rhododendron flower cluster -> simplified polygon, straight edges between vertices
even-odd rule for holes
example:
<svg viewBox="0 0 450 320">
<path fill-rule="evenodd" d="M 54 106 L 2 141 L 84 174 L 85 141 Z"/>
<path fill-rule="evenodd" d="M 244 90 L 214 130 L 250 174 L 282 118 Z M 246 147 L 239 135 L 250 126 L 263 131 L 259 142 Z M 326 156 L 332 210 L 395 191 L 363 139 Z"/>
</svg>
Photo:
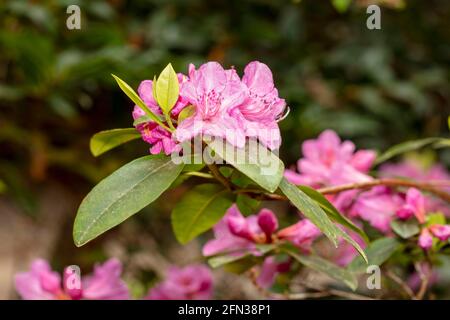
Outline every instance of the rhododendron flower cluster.
<svg viewBox="0 0 450 320">
<path fill-rule="evenodd" d="M 188 75 L 178 74 L 180 91 L 178 100 L 170 115 L 177 127 L 173 134 L 152 121 L 140 123 L 136 126 L 145 141 L 152 145 L 150 152 L 155 155 L 162 151 L 167 155 L 173 152 L 179 151 L 179 143 L 189 140 L 199 135 L 218 137 L 222 138 L 234 146 L 242 148 L 247 138 L 259 139 L 262 144 L 272 150 L 280 147 L 281 138 L 277 122 L 284 110 L 286 105 L 285 101 L 278 96 L 278 92 L 274 85 L 272 73 L 266 65 L 255 60 L 246 66 L 242 80 L 234 69 L 225 70 L 218 62 L 209 62 L 196 69 L 191 63 Z M 153 95 L 153 81 L 145 80 L 140 85 L 138 91 L 140 97 L 151 110 L 157 115 L 161 115 L 162 111 Z M 188 106 L 193 106 L 193 114 L 185 119 L 178 119 L 181 111 Z M 132 117 L 136 120 L 146 115 L 140 107 L 135 106 Z"/>
<path fill-rule="evenodd" d="M 76 276 L 67 269 L 65 269 L 62 282 L 61 277 L 57 272 L 53 271 L 47 261 L 41 259 L 37 259 L 32 263 L 30 271 L 16 274 L 15 281 L 16 290 L 23 299 L 28 300 L 77 300 L 81 299 L 94 300 L 121 300 L 129 298 L 129 294 L 128 289 L 124 281 L 120 277 L 122 270 L 122 265 L 117 259 L 111 259 L 102 264 L 96 265 L 92 274 L 78 279 L 70 279 L 71 276 Z"/>
<path fill-rule="evenodd" d="M 387 186 L 380 185 L 363 192 L 356 190 L 346 191 L 336 195 L 327 197 L 338 209 L 357 222 L 358 219 L 369 222 L 372 227 L 387 235 L 391 235 L 391 222 L 396 219 L 405 221 L 414 217 L 421 226 L 421 232 L 418 243 L 424 250 L 432 247 L 433 237 L 442 241 L 447 241 L 450 228 L 446 225 L 425 226 L 427 214 L 441 211 L 447 213 L 448 206 L 443 205 L 442 201 L 430 196 L 426 197 L 416 188 L 409 188 L 404 193 Z M 296 184 L 304 184 L 317 188 L 348 183 L 370 182 L 373 178 L 367 174 L 373 164 L 375 157 L 375 152 L 370 150 L 360 150 L 355 152 L 355 145 L 348 141 L 341 141 L 335 132 L 327 129 L 315 139 L 305 141 L 302 145 L 303 157 L 297 163 L 298 173 L 291 170 L 286 170 L 285 175 L 288 180 Z M 421 169 L 419 165 L 411 161 L 398 164 L 384 164 L 380 171 L 380 175 L 386 177 L 400 176 L 420 180 L 448 181 L 450 176 L 441 165 L 436 165 L 427 170 Z M 349 252 L 356 254 L 354 247 L 349 247 Z M 344 264 L 349 259 L 342 259 L 339 264 Z"/>
<path fill-rule="evenodd" d="M 234 203 L 227 211 L 224 217 L 213 227 L 215 239 L 209 241 L 203 248 L 203 255 L 210 256 L 222 253 L 233 253 L 240 254 L 249 252 L 255 255 L 260 255 L 256 245 L 259 244 L 271 243 L 275 240 L 285 240 L 290 242 L 296 246 L 304 252 L 308 252 L 313 241 L 322 234 L 320 230 L 307 219 L 301 220 L 295 224 L 278 231 L 278 219 L 272 211 L 264 208 L 256 215 L 251 215 L 245 218 Z"/>
<path fill-rule="evenodd" d="M 258 249 L 257 245 L 271 243 L 274 241 L 287 241 L 293 244 L 297 247 L 304 253 L 308 253 L 314 240 L 318 238 L 321 234 L 320 230 L 307 219 L 301 220 L 295 224 L 277 231 L 278 227 L 278 220 L 274 213 L 270 210 L 265 208 L 260 210 L 258 214 L 244 217 L 239 210 L 235 203 L 227 211 L 224 217 L 213 227 L 215 239 L 208 241 L 203 248 L 203 255 L 209 256 L 226 253 L 230 253 L 237 256 L 250 253 L 256 256 L 261 256 L 262 254 Z M 285 272 L 289 270 L 289 262 L 278 262 L 272 257 L 267 257 L 264 262 L 257 280 L 260 286 L 266 288 L 272 284 L 277 273 L 281 272 Z"/>
<path fill-rule="evenodd" d="M 279 96 L 269 67 L 257 60 L 246 65 L 241 79 L 235 68 L 225 69 L 217 62 L 209 62 L 197 67 L 190 65 L 186 75 L 176 73 L 170 63 L 154 81 L 144 80 L 136 92 L 120 78 L 114 76 L 119 86 L 136 105 L 133 111 L 134 124 L 144 140 L 151 145 L 149 153 L 162 155 L 141 157 L 125 165 L 99 183 L 81 203 L 74 225 L 74 241 L 77 246 L 83 245 L 117 225 L 190 177 L 206 183 L 188 189 L 181 200 L 174 204 L 171 220 L 175 238 L 184 245 L 212 228 L 214 237 L 204 244 L 202 252 L 212 267 L 226 266 L 231 270 L 247 275 L 262 293 L 275 298 L 284 296 L 284 292 L 301 285 L 300 295 L 307 297 L 309 293 L 322 297 L 330 294 L 347 297 L 338 290 L 327 290 L 328 284 L 318 286 L 288 281 L 290 277 L 305 276 L 306 282 L 310 271 L 327 274 L 329 280 L 341 282 L 352 290 L 358 290 L 358 281 L 363 273 L 365 264 L 401 261 L 404 271 L 415 268 L 421 281 L 417 294 L 411 291 L 395 273 L 391 263 L 383 265 L 383 277 L 399 286 L 410 297 L 420 299 L 424 297 L 428 281 L 420 265 L 429 262 L 431 270 L 434 262 L 449 251 L 450 227 L 445 216 L 450 217 L 449 206 L 443 202 L 450 202 L 450 176 L 443 166 L 435 165 L 427 170 L 409 161 L 397 164 L 385 164 L 379 169 L 376 165 L 406 149 L 432 142 L 439 146 L 448 144 L 447 139 L 435 138 L 394 148 L 379 156 L 372 150 L 357 150 L 353 142 L 341 139 L 333 130 L 325 130 L 317 138 L 304 141 L 301 147 L 302 153 L 295 170 L 288 169 L 273 151 L 280 147 L 281 139 L 278 124 L 286 110 L 286 102 Z M 82 281 L 82 286 L 75 291 L 65 285 L 61 288 L 59 276 L 46 267 L 36 265 L 25 277 L 27 281 L 18 282 L 19 293 L 26 298 L 37 292 L 51 298 L 90 299 L 96 292 L 98 297 L 116 297 L 111 290 L 121 284 L 117 272 L 95 285 L 98 272 Z M 162 281 L 148 291 L 147 299 L 207 299 L 212 297 L 212 274 L 203 264 L 183 267 L 171 267 Z M 98 133 L 91 142 L 91 151 L 97 155 L 139 136 L 134 129 L 119 129 Z M 281 201 L 296 208 L 297 220 L 287 227 L 271 209 L 263 208 L 256 213 L 254 208 L 267 205 L 265 201 Z M 180 161 L 180 154 L 186 160 L 192 150 L 212 153 L 201 163 Z M 223 140 L 232 146 L 221 150 Z M 34 283 L 30 288 L 25 285 L 31 277 Z M 244 216 L 240 210 L 251 215 Z"/>
<path fill-rule="evenodd" d="M 173 267 L 169 267 L 165 280 L 151 289 L 150 290 L 146 298 L 150 300 L 204 300 L 212 298 L 213 290 L 213 281 L 211 272 L 205 265 L 191 265 L 183 268 Z"/>
</svg>

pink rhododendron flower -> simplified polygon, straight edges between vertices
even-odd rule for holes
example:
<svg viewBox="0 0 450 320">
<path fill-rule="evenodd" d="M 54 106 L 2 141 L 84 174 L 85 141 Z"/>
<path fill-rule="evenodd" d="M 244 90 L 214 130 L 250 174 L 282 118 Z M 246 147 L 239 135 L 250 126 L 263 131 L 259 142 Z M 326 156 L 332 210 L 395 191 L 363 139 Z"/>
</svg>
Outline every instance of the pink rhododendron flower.
<svg viewBox="0 0 450 320">
<path fill-rule="evenodd" d="M 213 290 L 213 281 L 211 272 L 205 265 L 192 265 L 183 268 L 173 267 L 169 268 L 167 275 L 165 280 L 150 290 L 146 299 L 153 300 L 204 300 L 212 298 Z"/>
<path fill-rule="evenodd" d="M 418 242 L 419 246 L 425 250 L 427 250 L 431 248 L 433 243 L 433 238 L 428 228 L 425 228 L 421 231 Z"/>
<path fill-rule="evenodd" d="M 23 299 L 28 300 L 85 299 L 111 300 L 128 299 L 129 295 L 127 286 L 120 278 L 122 267 L 120 262 L 115 259 L 111 259 L 102 264 L 95 266 L 94 273 L 81 279 L 79 288 L 72 288 L 67 278 L 68 274 L 65 271 L 65 281 L 61 287 L 61 277 L 58 273 L 53 271 L 47 261 L 41 259 L 37 259 L 32 263 L 30 271 L 16 274 L 15 279 L 16 290 Z"/>
<path fill-rule="evenodd" d="M 355 145 L 350 141 L 341 141 L 337 134 L 331 130 L 326 130 L 320 134 L 318 138 L 304 141 L 302 145 L 303 158 L 300 159 L 297 164 L 298 174 L 287 169 L 285 175 L 288 180 L 295 184 L 306 184 L 315 187 L 326 186 L 347 183 L 369 181 L 371 178 L 366 174 L 372 165 L 375 158 L 375 152 L 368 150 L 362 150 L 355 152 Z"/>
<path fill-rule="evenodd" d="M 413 180 L 428 182 L 432 181 L 436 182 L 443 181 L 450 181 L 450 173 L 440 164 L 435 164 L 428 168 L 425 168 L 418 160 L 409 159 L 402 162 L 395 164 L 390 163 L 382 165 L 380 168 L 380 176 L 385 177 L 398 177 L 409 178 Z M 430 196 L 426 197 L 425 207 L 427 212 L 441 212 L 450 217 L 450 209 L 448 205 L 440 199 Z M 446 187 L 441 187 L 449 192 L 450 188 Z"/>
<path fill-rule="evenodd" d="M 288 272 L 290 268 L 290 260 L 286 261 L 278 262 L 275 257 L 271 256 L 265 259 L 260 269 L 259 275 L 256 280 L 258 285 L 263 288 L 270 288 L 273 284 L 277 275 L 277 274 L 281 273 Z"/>
<path fill-rule="evenodd" d="M 245 68 L 242 82 L 248 89 L 248 98 L 237 108 L 232 110 L 233 115 L 238 118 L 245 129 L 246 136 L 251 137 L 258 138 L 261 143 L 268 148 L 273 150 L 279 148 L 281 141 L 281 137 L 278 125 L 277 120 L 284 110 L 286 106 L 285 100 L 280 98 L 274 84 L 272 73 L 268 66 L 258 61 L 252 61 Z"/>
<path fill-rule="evenodd" d="M 216 62 L 209 62 L 202 65 L 197 71 L 192 64 L 189 68 L 189 79 L 182 86 L 182 92 L 187 101 L 195 107 L 195 114 L 179 124 L 176 133 L 177 139 L 181 142 L 186 141 L 200 134 L 208 136 L 223 138 L 231 144 L 241 148 L 245 145 L 245 128 L 240 124 L 236 118 L 230 115 L 230 111 L 243 103 L 248 98 L 248 89 L 241 81 L 235 70 L 224 70 L 220 64 Z"/>
<path fill-rule="evenodd" d="M 406 199 L 406 203 L 399 208 L 396 212 L 397 216 L 401 219 L 408 219 L 414 215 L 420 223 L 425 223 L 425 198 L 419 190 L 415 188 L 411 188 L 407 190 Z"/>
<path fill-rule="evenodd" d="M 141 134 L 143 140 L 153 146 L 149 149 L 151 154 L 159 154 L 162 150 L 167 156 L 173 152 L 179 151 L 181 147 L 179 145 L 172 137 L 172 134 L 154 122 L 145 122 L 147 123 L 138 124 L 136 128 Z M 145 115 L 145 113 L 142 109 L 137 106 L 135 106 L 133 113 L 133 117 L 135 120 L 140 117 Z"/>
<path fill-rule="evenodd" d="M 202 253 L 206 256 L 229 252 L 240 254 L 250 252 L 255 255 L 261 255 L 254 244 L 272 242 L 274 236 L 291 242 L 305 252 L 309 251 L 310 247 L 315 239 L 321 235 L 319 229 L 306 218 L 291 226 L 276 232 L 278 222 L 276 217 L 273 212 L 267 209 L 263 209 L 256 215 L 252 215 L 245 217 L 241 214 L 236 204 L 230 207 L 225 215 L 214 228 L 215 239 L 211 240 L 204 245 Z"/>
<path fill-rule="evenodd" d="M 308 252 L 309 251 L 314 240 L 321 235 L 321 231 L 311 222 L 307 219 L 303 219 L 295 224 L 281 230 L 277 234 L 278 238 L 287 240 L 291 242 L 298 247 L 304 252 Z"/>
<path fill-rule="evenodd" d="M 429 227 L 429 229 L 433 235 L 441 241 L 447 241 L 450 237 L 450 225 L 441 225 L 437 224 Z"/>
<path fill-rule="evenodd" d="M 161 127 L 156 123 L 152 121 L 148 121 L 137 125 L 136 128 L 141 134 L 144 141 L 152 145 L 150 149 L 150 154 L 158 154 L 162 151 L 167 155 L 180 150 L 180 147 L 170 132 Z M 155 98 L 153 96 L 153 81 L 149 80 L 143 80 L 138 89 L 138 93 L 140 97 L 155 115 L 162 115 L 162 110 L 158 105 Z M 188 105 L 188 102 L 181 92 L 177 101 L 171 112 L 171 116 L 176 119 L 181 110 Z M 146 115 L 146 113 L 139 106 L 135 106 L 132 114 L 134 121 Z M 186 76 L 178 73 L 178 79 L 180 86 L 187 80 Z"/>
<path fill-rule="evenodd" d="M 350 215 L 353 217 L 358 217 L 370 223 L 370 225 L 384 233 L 388 233 L 390 230 L 390 224 L 397 211 L 398 211 L 403 202 L 402 198 L 398 194 L 394 193 L 391 189 L 383 186 L 378 186 L 369 191 L 362 193 L 355 201 L 355 203 L 352 207 Z"/>
<path fill-rule="evenodd" d="M 420 164 L 417 160 L 408 159 L 402 162 L 394 164 L 395 163 L 389 163 L 385 164 L 380 167 L 380 175 L 386 177 L 401 177 L 408 178 L 420 181 L 427 181 L 431 180 L 436 181 L 446 181 L 450 180 L 450 176 L 449 172 L 445 169 L 443 165 L 439 164 L 435 164 L 427 169 Z"/>
<path fill-rule="evenodd" d="M 450 237 L 450 225 L 446 225 L 436 224 L 428 227 L 423 228 L 419 237 L 419 246 L 425 250 L 427 250 L 431 248 L 433 243 L 433 237 L 437 238 L 439 241 L 446 242 Z"/>
</svg>

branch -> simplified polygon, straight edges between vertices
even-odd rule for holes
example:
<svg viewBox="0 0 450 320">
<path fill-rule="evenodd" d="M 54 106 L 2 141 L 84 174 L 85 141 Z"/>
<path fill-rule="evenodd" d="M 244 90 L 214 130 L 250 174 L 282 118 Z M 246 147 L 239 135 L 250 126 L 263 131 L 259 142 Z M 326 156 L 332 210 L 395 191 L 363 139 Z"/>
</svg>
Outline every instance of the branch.
<svg viewBox="0 0 450 320">
<path fill-rule="evenodd" d="M 387 271 L 386 272 L 386 276 L 388 277 L 400 286 L 410 299 L 415 299 L 415 295 L 411 288 L 398 276 L 394 273 L 389 270 Z"/>
<path fill-rule="evenodd" d="M 426 191 L 430 192 L 448 202 L 450 202 L 450 194 L 442 190 L 438 189 L 438 187 L 450 187 L 450 181 L 435 181 L 434 183 L 430 182 L 421 182 L 401 179 L 391 178 L 383 178 L 381 179 L 375 179 L 370 181 L 357 183 L 345 184 L 344 185 L 328 187 L 317 189 L 317 191 L 323 194 L 334 194 L 345 191 L 357 189 L 368 189 L 373 187 L 382 185 L 386 186 L 399 187 L 412 187 Z"/>
<path fill-rule="evenodd" d="M 214 164 L 209 164 L 207 165 L 213 176 L 227 188 L 228 190 L 232 191 L 234 188 L 233 184 L 219 171 L 218 167 Z"/>
<path fill-rule="evenodd" d="M 429 277 L 431 272 L 424 272 L 421 265 L 420 264 L 416 262 L 414 265 L 416 269 L 416 270 L 419 274 L 421 281 L 421 285 L 419 290 L 415 297 L 415 300 L 423 300 L 427 290 L 429 282 Z"/>
<path fill-rule="evenodd" d="M 450 181 L 419 182 L 401 179 L 389 178 L 384 178 L 380 179 L 376 179 L 365 182 L 353 183 L 335 186 L 320 188 L 315 190 L 325 195 L 328 194 L 334 194 L 346 191 L 359 189 L 360 190 L 369 189 L 381 185 L 395 187 L 412 187 L 429 192 L 442 199 L 450 203 L 450 193 L 444 191 L 438 188 L 441 187 L 450 187 Z M 248 195 L 251 197 L 261 197 L 265 200 L 279 200 L 284 201 L 288 199 L 284 195 L 274 194 L 270 194 L 258 189 L 242 189 L 240 190 L 236 190 L 237 193 L 243 193 Z"/>
</svg>

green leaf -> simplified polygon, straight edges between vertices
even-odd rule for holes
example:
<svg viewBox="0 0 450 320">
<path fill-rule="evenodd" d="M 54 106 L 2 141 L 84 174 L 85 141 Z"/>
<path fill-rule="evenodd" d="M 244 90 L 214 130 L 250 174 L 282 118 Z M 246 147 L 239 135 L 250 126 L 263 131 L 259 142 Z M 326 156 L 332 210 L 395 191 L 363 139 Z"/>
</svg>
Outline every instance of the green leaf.
<svg viewBox="0 0 450 320">
<path fill-rule="evenodd" d="M 178 202 L 173 211 L 171 217 L 173 230 L 178 241 L 182 244 L 186 244 L 200 234 L 206 231 L 216 224 L 223 216 L 228 208 L 232 205 L 231 195 L 228 190 L 223 189 L 220 185 L 214 184 L 204 184 L 195 187 L 190 191 Z"/>
<path fill-rule="evenodd" d="M 154 114 L 142 100 L 138 95 L 128 84 L 118 77 L 113 74 L 112 75 L 116 81 L 123 92 L 138 106 L 146 113 L 149 118 L 150 116 L 150 118 L 161 126 L 167 129 L 167 125 L 166 127 L 159 118 L 159 117 Z"/>
<path fill-rule="evenodd" d="M 365 251 L 368 258 L 368 265 L 376 265 L 381 266 L 384 262 L 388 260 L 393 253 L 399 248 L 400 244 L 395 238 L 382 238 L 374 241 L 369 244 Z M 359 273 L 363 273 L 366 271 L 367 265 L 360 256 L 356 256 L 351 263 L 346 267 L 352 272 Z"/>
<path fill-rule="evenodd" d="M 299 262 L 307 267 L 325 274 L 332 278 L 345 284 L 352 290 L 356 290 L 358 285 L 357 279 L 354 274 L 350 272 L 346 269 L 338 266 L 318 256 L 312 255 L 307 256 L 299 254 L 291 250 L 285 250 L 285 252 Z"/>
<path fill-rule="evenodd" d="M 168 114 L 173 107 L 176 103 L 178 99 L 179 95 L 179 88 L 178 77 L 171 64 L 169 63 L 161 73 L 158 78 L 156 85 L 156 98 L 159 105 L 162 109 L 165 114 Z"/>
<path fill-rule="evenodd" d="M 418 234 L 420 231 L 419 225 L 418 225 L 417 221 L 413 219 L 410 219 L 406 221 L 396 220 L 391 221 L 391 226 L 394 232 L 404 239 L 407 239 Z"/>
<path fill-rule="evenodd" d="M 327 214 L 332 220 L 344 226 L 360 235 L 367 244 L 370 241 L 364 231 L 359 228 L 350 220 L 346 217 L 341 214 L 322 194 L 314 189 L 307 186 L 298 186 L 298 188 L 302 190 L 305 194 L 315 201 Z"/>
<path fill-rule="evenodd" d="M 351 0 L 332 0 L 332 3 L 335 8 L 339 13 L 343 13 L 346 12 L 351 3 Z"/>
<path fill-rule="evenodd" d="M 157 78 L 155 74 L 153 79 L 152 86 L 152 94 L 155 101 L 157 101 L 157 95 L 156 88 Z"/>
<path fill-rule="evenodd" d="M 437 225 L 435 224 L 444 225 L 446 224 L 446 220 L 445 215 L 439 212 L 438 213 L 428 214 L 426 218 L 426 225 L 428 226 Z"/>
<path fill-rule="evenodd" d="M 257 264 L 261 262 L 261 258 L 249 254 L 239 256 L 233 255 L 225 255 L 213 257 L 208 260 L 208 264 L 213 268 L 223 267 L 228 272 L 237 274 L 241 274 Z"/>
<path fill-rule="evenodd" d="M 450 146 L 450 139 L 446 138 L 443 138 L 439 140 L 435 143 L 433 145 L 434 148 L 449 148 Z"/>
<path fill-rule="evenodd" d="M 309 197 L 301 190 L 283 178 L 280 184 L 280 188 L 284 195 L 313 223 L 331 240 L 337 248 L 339 236 L 343 238 L 353 246 L 361 255 L 365 260 L 367 259 L 363 249 L 350 236 L 335 225 L 317 203 Z"/>
<path fill-rule="evenodd" d="M 434 137 L 409 141 L 398 144 L 390 148 L 386 151 L 377 157 L 375 162 L 375 166 L 391 158 L 400 154 L 416 150 L 431 144 L 438 142 L 442 140 L 442 138 Z"/>
<path fill-rule="evenodd" d="M 238 194 L 236 198 L 236 203 L 238 207 L 240 212 L 245 216 L 251 215 L 252 214 L 260 207 L 261 201 L 258 200 L 242 194 Z"/>
<path fill-rule="evenodd" d="M 212 257 L 213 258 L 208 259 L 208 264 L 213 268 L 224 266 L 228 272 L 241 273 L 247 270 L 256 264 L 261 263 L 263 259 L 264 255 L 270 252 L 276 248 L 276 245 L 272 244 L 263 244 L 261 245 L 256 245 L 256 250 L 257 248 L 262 255 L 257 257 L 255 255 L 247 253 L 243 254 L 239 252 L 228 253 Z"/>
<path fill-rule="evenodd" d="M 77 246 L 81 246 L 122 222 L 145 207 L 156 199 L 168 188 L 181 172 L 183 165 L 175 165 L 169 156 L 155 156 L 151 155 L 136 159 L 120 168 L 95 186 L 82 202 L 78 210 L 75 220 L 73 233 L 74 241 Z"/>
<path fill-rule="evenodd" d="M 136 127 L 141 124 L 147 123 L 153 120 L 149 117 L 150 116 L 144 115 L 140 117 L 135 120 L 134 119 L 133 126 Z"/>
<path fill-rule="evenodd" d="M 97 133 L 93 135 L 90 141 L 90 148 L 91 152 L 94 156 L 98 156 L 120 145 L 133 140 L 137 139 L 141 137 L 140 133 L 134 128 L 126 128 L 122 129 L 115 129 L 103 131 Z"/>
<path fill-rule="evenodd" d="M 211 141 L 206 141 L 211 149 L 218 155 L 228 163 L 244 174 L 255 182 L 260 186 L 268 191 L 273 192 L 277 189 L 283 176 L 284 170 L 284 164 L 279 158 L 270 151 L 258 143 L 249 143 L 248 141 L 243 149 L 236 148 L 221 139 L 215 139 Z"/>
<path fill-rule="evenodd" d="M 194 115 L 196 110 L 196 109 L 193 105 L 189 105 L 182 109 L 178 116 L 178 124 L 179 124 L 186 119 Z"/>
</svg>

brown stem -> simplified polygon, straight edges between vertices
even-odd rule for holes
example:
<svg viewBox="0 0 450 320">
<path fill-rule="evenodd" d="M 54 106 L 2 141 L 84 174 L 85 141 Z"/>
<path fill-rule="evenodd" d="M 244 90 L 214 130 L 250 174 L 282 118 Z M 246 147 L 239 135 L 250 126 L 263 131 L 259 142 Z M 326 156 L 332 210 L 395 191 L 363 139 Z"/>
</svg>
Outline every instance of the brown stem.
<svg viewBox="0 0 450 320">
<path fill-rule="evenodd" d="M 220 182 L 229 190 L 231 191 L 235 188 L 234 187 L 230 181 L 219 171 L 218 167 L 214 164 L 209 164 L 207 165 L 213 176 Z"/>
<path fill-rule="evenodd" d="M 329 194 L 334 194 L 346 191 L 358 189 L 363 190 L 382 185 L 394 187 L 412 187 L 429 192 L 442 199 L 450 203 L 450 193 L 441 190 L 437 187 L 443 187 L 450 186 L 450 181 L 441 181 L 433 183 L 427 182 L 421 182 L 391 178 L 384 178 L 382 179 L 375 179 L 370 181 L 357 183 L 353 183 L 335 186 L 320 188 L 316 190 L 324 195 Z M 247 194 L 252 197 L 256 196 L 261 197 L 265 200 L 288 200 L 285 196 L 277 194 L 269 194 L 257 189 L 242 189 L 235 192 Z"/>
<path fill-rule="evenodd" d="M 345 191 L 356 189 L 368 189 L 380 185 L 396 187 L 412 187 L 426 191 L 432 193 L 446 201 L 450 203 L 450 194 L 444 191 L 437 188 L 439 186 L 441 187 L 450 186 L 450 181 L 441 181 L 433 183 L 423 182 L 392 178 L 384 178 L 380 179 L 375 179 L 370 181 L 357 183 L 344 184 L 344 185 L 328 187 L 317 189 L 317 191 L 323 194 L 334 194 Z"/>
<path fill-rule="evenodd" d="M 399 285 L 407 295 L 410 299 L 415 299 L 415 295 L 411 288 L 398 276 L 393 272 L 389 270 L 387 271 L 386 272 L 386 276 L 388 277 Z"/>
<path fill-rule="evenodd" d="M 419 263 L 415 263 L 415 266 L 416 270 L 419 274 L 421 281 L 421 285 L 419 290 L 415 297 L 415 300 L 423 300 L 426 293 L 428 287 L 429 281 L 430 272 L 424 272 L 421 265 Z"/>
</svg>

